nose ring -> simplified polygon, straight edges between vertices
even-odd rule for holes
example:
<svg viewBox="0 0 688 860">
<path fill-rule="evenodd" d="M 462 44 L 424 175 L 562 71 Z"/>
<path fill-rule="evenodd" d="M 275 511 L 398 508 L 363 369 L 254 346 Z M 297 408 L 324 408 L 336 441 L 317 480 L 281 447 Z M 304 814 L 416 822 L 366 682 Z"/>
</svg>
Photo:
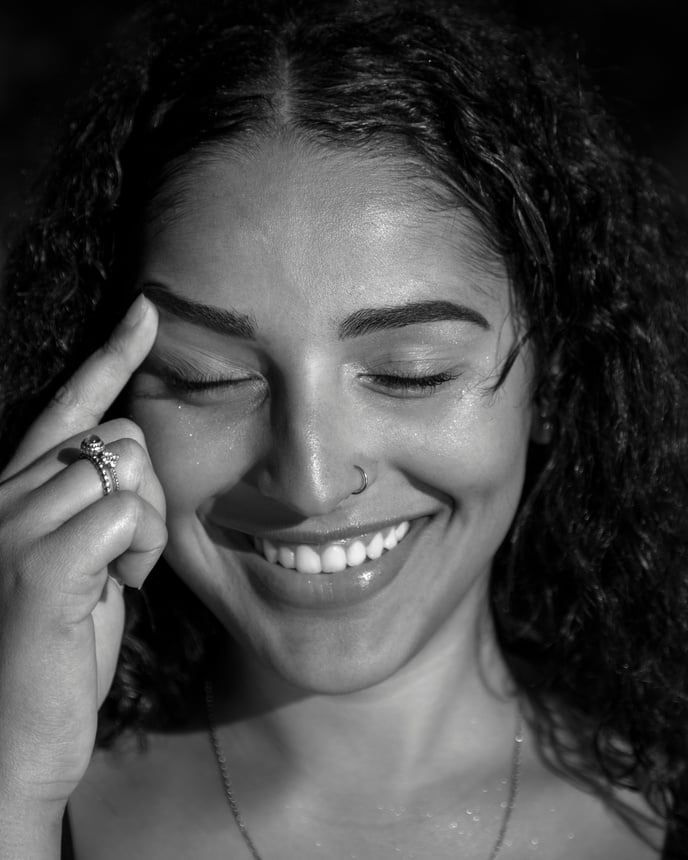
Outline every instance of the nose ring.
<svg viewBox="0 0 688 860">
<path fill-rule="evenodd" d="M 360 472 L 361 476 L 361 486 L 357 490 L 353 491 L 352 495 L 357 495 L 363 493 L 366 489 L 368 485 L 368 477 L 366 471 L 361 467 L 355 464 L 354 463 L 354 468 Z"/>
</svg>

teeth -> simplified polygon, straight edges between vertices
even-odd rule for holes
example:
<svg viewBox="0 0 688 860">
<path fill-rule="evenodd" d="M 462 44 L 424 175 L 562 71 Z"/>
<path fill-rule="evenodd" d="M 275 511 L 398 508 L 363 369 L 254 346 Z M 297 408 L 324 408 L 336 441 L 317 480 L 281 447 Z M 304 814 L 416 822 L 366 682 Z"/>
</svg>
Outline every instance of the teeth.
<svg viewBox="0 0 688 860">
<path fill-rule="evenodd" d="M 347 562 L 348 566 L 356 566 L 361 564 L 366 558 L 366 548 L 362 541 L 356 539 L 346 550 Z"/>
<path fill-rule="evenodd" d="M 304 545 L 300 545 L 296 547 L 295 556 L 295 567 L 300 572 L 314 574 L 322 573 L 322 564 L 320 556 L 312 547 Z"/>
<path fill-rule="evenodd" d="M 274 563 L 278 560 L 278 551 L 276 547 L 267 540 L 263 540 L 263 546 L 262 551 L 266 558 L 269 562 Z"/>
<path fill-rule="evenodd" d="M 254 538 L 254 544 L 257 550 L 271 563 L 303 573 L 313 574 L 322 573 L 335 573 L 361 564 L 367 559 L 376 560 L 386 551 L 393 549 L 407 535 L 410 525 L 407 520 L 397 525 L 374 534 L 365 542 L 361 539 L 355 539 L 350 542 L 328 544 L 321 547 L 306 545 L 289 546 L 281 544 L 277 545 L 266 539 Z"/>
<path fill-rule="evenodd" d="M 295 561 L 295 552 L 287 547 L 281 546 L 278 550 L 278 554 L 277 559 L 280 565 L 289 569 L 295 569 L 296 566 Z"/>
<path fill-rule="evenodd" d="M 328 573 L 338 572 L 345 569 L 347 565 L 347 552 L 341 545 L 330 545 L 325 548 L 321 555 L 322 571 Z"/>
<path fill-rule="evenodd" d="M 371 559 L 376 559 L 380 557 L 384 549 L 384 546 L 382 533 L 377 532 L 367 546 L 367 556 Z"/>
<path fill-rule="evenodd" d="M 383 543 L 386 550 L 392 549 L 396 546 L 398 542 L 394 526 L 384 533 Z"/>
</svg>

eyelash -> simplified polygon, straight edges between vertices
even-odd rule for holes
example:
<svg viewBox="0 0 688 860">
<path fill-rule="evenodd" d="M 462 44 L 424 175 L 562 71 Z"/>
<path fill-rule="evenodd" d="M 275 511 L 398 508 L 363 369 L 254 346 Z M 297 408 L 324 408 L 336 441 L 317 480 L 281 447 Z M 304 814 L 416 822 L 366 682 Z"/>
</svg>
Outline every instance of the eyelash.
<svg viewBox="0 0 688 860">
<path fill-rule="evenodd" d="M 449 372 L 441 372 L 436 374 L 420 376 L 393 374 L 366 374 L 364 378 L 384 388 L 400 392 L 419 393 L 430 393 L 445 384 L 457 379 L 459 375 Z M 222 378 L 200 375 L 196 377 L 185 377 L 168 370 L 165 374 L 165 381 L 170 388 L 178 392 L 190 394 L 201 394 L 205 391 L 211 391 L 215 389 L 228 388 L 251 380 L 244 378 L 234 379 Z"/>
<path fill-rule="evenodd" d="M 164 380 L 168 386 L 176 391 L 188 393 L 201 393 L 205 391 L 233 386 L 250 380 L 243 378 L 234 379 L 201 375 L 195 377 L 186 377 L 169 370 L 164 374 Z"/>
<path fill-rule="evenodd" d="M 421 376 L 389 374 L 371 374 L 366 376 L 366 378 L 384 387 L 401 391 L 431 392 L 444 384 L 455 380 L 458 376 L 449 372 L 442 372 L 436 374 Z"/>
</svg>

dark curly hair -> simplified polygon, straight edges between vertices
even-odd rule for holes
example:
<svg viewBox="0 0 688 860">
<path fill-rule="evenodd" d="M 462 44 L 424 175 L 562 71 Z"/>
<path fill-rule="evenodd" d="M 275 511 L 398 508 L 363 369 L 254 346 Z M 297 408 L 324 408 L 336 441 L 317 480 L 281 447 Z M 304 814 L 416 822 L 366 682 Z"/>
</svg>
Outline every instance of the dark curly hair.
<svg viewBox="0 0 688 860">
<path fill-rule="evenodd" d="M 72 123 L 50 166 L 36 212 L 14 244 L 7 263 L 2 324 L 2 428 L 5 458 L 41 406 L 107 332 L 109 322 L 130 303 L 137 260 L 137 228 L 150 204 L 164 206 L 165 181 L 183 172 L 208 149 L 286 132 L 332 147 L 347 147 L 399 156 L 440 182 L 450 198 L 471 210 L 509 270 L 521 331 L 519 346 L 531 342 L 537 362 L 536 398 L 553 431 L 551 444 L 529 453 L 526 484 L 517 516 L 492 568 L 491 601 L 500 643 L 540 730 L 543 749 L 556 764 L 603 787 L 626 785 L 636 788 L 666 818 L 680 818 L 679 788 L 686 780 L 688 757 L 688 682 L 685 661 L 688 622 L 687 525 L 686 225 L 682 207 L 653 166 L 633 156 L 594 95 L 582 90 L 580 69 L 569 70 L 531 35 L 454 2 L 276 0 L 187 4 L 179 0 L 143 14 Z M 128 619 L 117 676 L 101 715 L 101 743 L 125 729 L 183 720 L 189 695 L 213 649 L 218 624 L 180 582 L 160 588 L 158 571 L 141 594 L 128 594 Z"/>
</svg>

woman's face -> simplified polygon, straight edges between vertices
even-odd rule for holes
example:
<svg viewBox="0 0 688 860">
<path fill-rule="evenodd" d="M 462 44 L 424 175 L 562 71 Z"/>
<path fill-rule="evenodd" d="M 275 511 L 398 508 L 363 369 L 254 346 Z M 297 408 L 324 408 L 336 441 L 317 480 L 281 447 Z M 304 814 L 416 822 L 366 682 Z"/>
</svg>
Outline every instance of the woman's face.
<svg viewBox="0 0 688 860">
<path fill-rule="evenodd" d="M 492 390 L 515 336 L 507 275 L 499 261 L 485 262 L 476 244 L 477 226 L 466 212 L 440 206 L 395 164 L 356 153 L 267 143 L 249 153 L 219 153 L 176 180 L 165 195 L 166 204 L 149 226 L 140 281 L 161 310 L 160 335 L 133 385 L 132 414 L 143 430 L 167 499 L 170 564 L 238 639 L 284 678 L 304 689 L 337 692 L 363 688 L 388 677 L 452 626 L 458 643 L 484 607 L 491 562 L 513 519 L 521 491 L 532 417 L 530 361 L 522 354 L 499 390 Z M 358 466 L 368 475 L 368 487 L 357 495 L 362 479 Z"/>
</svg>

